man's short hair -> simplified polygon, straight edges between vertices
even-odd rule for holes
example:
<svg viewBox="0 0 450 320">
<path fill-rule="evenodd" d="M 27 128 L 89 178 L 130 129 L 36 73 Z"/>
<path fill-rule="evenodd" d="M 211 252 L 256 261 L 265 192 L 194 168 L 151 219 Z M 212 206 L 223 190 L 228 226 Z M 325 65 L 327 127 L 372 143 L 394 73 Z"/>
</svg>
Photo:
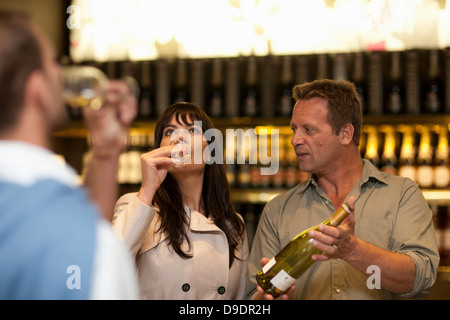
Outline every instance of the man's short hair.
<svg viewBox="0 0 450 320">
<path fill-rule="evenodd" d="M 33 29 L 33 24 L 30 18 L 24 13 L 0 11 L 0 116 L 0 133 L 5 132 L 16 124 L 19 118 L 24 100 L 24 91 L 27 80 L 33 71 L 42 68 L 42 57 L 40 44 Z"/>
</svg>

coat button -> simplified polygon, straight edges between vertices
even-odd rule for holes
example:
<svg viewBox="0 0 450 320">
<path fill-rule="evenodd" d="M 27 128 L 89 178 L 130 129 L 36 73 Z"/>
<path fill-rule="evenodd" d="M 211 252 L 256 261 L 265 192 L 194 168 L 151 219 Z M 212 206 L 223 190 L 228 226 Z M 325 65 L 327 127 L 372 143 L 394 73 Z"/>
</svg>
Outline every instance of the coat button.
<svg viewBox="0 0 450 320">
<path fill-rule="evenodd" d="M 188 292 L 190 289 L 190 285 L 187 283 L 186 283 L 182 285 L 182 288 L 183 292 Z"/>
<path fill-rule="evenodd" d="M 218 293 L 221 295 L 222 295 L 226 292 L 226 288 L 224 286 L 220 286 L 218 289 Z"/>
</svg>

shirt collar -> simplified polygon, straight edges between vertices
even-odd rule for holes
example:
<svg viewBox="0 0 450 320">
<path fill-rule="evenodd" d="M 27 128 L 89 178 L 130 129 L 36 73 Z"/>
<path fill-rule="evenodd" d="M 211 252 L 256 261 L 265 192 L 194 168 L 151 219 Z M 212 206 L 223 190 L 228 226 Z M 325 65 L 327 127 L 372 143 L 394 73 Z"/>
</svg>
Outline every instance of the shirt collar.
<svg viewBox="0 0 450 320">
<path fill-rule="evenodd" d="M 20 141 L 10 141 L 0 140 L 0 181 L 18 184 L 25 186 L 29 186 L 41 180 L 55 180 L 68 186 L 74 186 L 79 185 L 79 178 L 74 169 L 62 162 L 57 157 L 55 153 L 43 147 Z"/>
<path fill-rule="evenodd" d="M 221 229 L 215 225 L 214 221 L 210 218 L 191 208 L 185 204 L 184 203 L 184 208 L 189 217 L 190 221 L 189 226 L 191 230 L 196 231 L 221 231 Z"/>
<path fill-rule="evenodd" d="M 363 165 L 363 170 L 361 176 L 359 180 L 359 185 L 361 186 L 368 182 L 369 180 L 374 179 L 387 185 L 388 183 L 385 178 L 382 172 L 369 161 L 365 159 L 362 159 Z M 310 185 L 318 189 L 318 186 L 314 175 L 312 173 L 309 179 L 301 183 L 297 186 L 299 194 L 303 193 Z"/>
</svg>

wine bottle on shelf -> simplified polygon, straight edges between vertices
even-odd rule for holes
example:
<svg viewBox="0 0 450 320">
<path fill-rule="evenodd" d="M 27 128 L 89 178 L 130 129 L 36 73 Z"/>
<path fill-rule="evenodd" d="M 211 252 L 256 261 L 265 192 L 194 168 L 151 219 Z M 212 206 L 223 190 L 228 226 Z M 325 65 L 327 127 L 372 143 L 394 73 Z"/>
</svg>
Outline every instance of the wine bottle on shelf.
<svg viewBox="0 0 450 320">
<path fill-rule="evenodd" d="M 403 108 L 404 104 L 404 82 L 401 62 L 403 61 L 402 53 L 398 51 L 390 52 L 390 68 L 389 77 L 386 82 L 386 91 L 385 89 L 386 96 L 385 103 L 386 109 L 386 113 L 393 114 L 398 114 L 404 112 Z"/>
<path fill-rule="evenodd" d="M 163 60 L 156 60 L 156 75 L 155 79 L 157 79 L 155 84 L 156 88 L 155 111 L 155 116 L 157 117 L 161 115 L 164 111 L 170 104 L 170 86 L 169 67 L 167 61 Z"/>
<path fill-rule="evenodd" d="M 111 79 L 117 79 L 118 77 L 118 70 L 117 72 L 118 67 L 118 63 L 115 61 L 110 61 L 106 62 L 105 72 L 108 78 Z"/>
<path fill-rule="evenodd" d="M 275 68 L 275 59 L 272 55 L 268 55 L 268 56 L 261 58 L 260 62 L 259 83 L 260 81 L 259 87 L 260 91 L 259 100 L 259 116 L 267 118 L 273 118 L 276 114 L 274 104 L 276 104 L 275 93 L 274 86 L 275 88 L 275 80 L 277 76 Z"/>
<path fill-rule="evenodd" d="M 416 50 L 411 50 L 406 52 L 406 57 L 405 59 L 406 63 L 405 72 L 406 70 L 405 79 L 405 98 L 406 104 L 405 108 L 407 114 L 419 114 L 421 109 L 420 106 L 421 101 L 420 96 L 420 63 L 419 54 Z"/>
<path fill-rule="evenodd" d="M 440 50 L 432 50 L 425 52 L 428 56 L 427 75 L 426 79 L 424 82 L 424 90 L 423 95 L 424 99 L 423 106 L 425 108 L 424 113 L 439 113 L 443 112 L 443 103 L 444 93 L 443 82 L 441 77 L 440 56 Z"/>
<path fill-rule="evenodd" d="M 445 63 L 444 75 L 445 77 L 444 83 L 445 87 L 445 104 L 444 113 L 449 114 L 450 114 L 450 47 L 446 48 L 444 53 Z"/>
<path fill-rule="evenodd" d="M 132 62 L 128 60 L 124 61 L 123 60 L 120 64 L 120 77 L 134 77 L 134 66 Z"/>
<path fill-rule="evenodd" d="M 190 65 L 191 69 L 190 76 L 190 92 L 189 96 L 191 102 L 197 105 L 200 109 L 205 109 L 205 84 L 204 59 L 192 59 Z"/>
<path fill-rule="evenodd" d="M 237 164 L 238 164 L 237 181 L 240 188 L 248 188 L 250 185 L 250 147 L 246 140 L 245 134 L 238 134 L 239 143 L 237 145 L 237 159 L 238 157 Z M 243 163 L 239 163 L 239 159 L 244 159 Z"/>
<path fill-rule="evenodd" d="M 434 177 L 432 164 L 433 164 L 432 158 L 433 152 L 431 141 L 431 137 L 430 128 L 426 126 L 418 126 L 418 130 L 421 136 L 420 141 L 418 153 L 417 166 L 417 182 L 421 188 L 428 188 L 432 187 Z"/>
<path fill-rule="evenodd" d="M 140 84 L 141 90 L 140 97 L 139 114 L 139 118 L 143 119 L 147 119 L 153 116 L 153 104 L 154 106 L 153 97 L 152 87 L 151 72 L 151 65 L 150 61 L 142 61 L 141 65 Z"/>
<path fill-rule="evenodd" d="M 268 175 L 262 174 L 261 169 L 263 168 L 267 168 L 268 166 L 267 162 L 270 158 L 266 158 L 270 156 L 268 152 L 271 150 L 271 144 L 270 133 L 266 135 L 261 135 L 259 136 L 258 151 L 258 158 L 259 156 L 258 165 L 258 171 L 260 182 L 260 187 L 262 188 L 266 188 L 270 187 L 272 175 Z"/>
<path fill-rule="evenodd" d="M 293 105 L 292 90 L 294 86 L 293 69 L 293 61 L 292 56 L 283 56 L 281 58 L 280 87 L 279 106 L 277 114 L 278 116 L 285 117 L 290 116 L 292 111 Z"/>
<path fill-rule="evenodd" d="M 239 117 L 239 102 L 240 98 L 239 89 L 240 86 L 239 81 L 239 62 L 237 58 L 231 58 L 226 61 L 225 84 L 225 117 Z"/>
<path fill-rule="evenodd" d="M 356 88 L 362 108 L 362 111 L 365 115 L 367 112 L 367 90 L 366 73 L 364 69 L 365 63 L 365 53 L 361 52 L 354 53 L 353 69 L 351 81 L 353 82 Z"/>
<path fill-rule="evenodd" d="M 244 116 L 253 117 L 257 115 L 259 107 L 259 102 L 258 75 L 258 61 L 256 57 L 252 55 L 246 59 L 246 71 L 243 78 L 245 79 L 243 89 L 242 96 L 241 111 L 241 115 Z"/>
<path fill-rule="evenodd" d="M 230 187 L 232 188 L 237 186 L 237 177 L 236 179 L 237 173 L 236 164 L 237 144 L 234 142 L 226 140 L 225 148 L 224 157 L 225 166 L 227 179 Z M 227 137 L 227 139 L 234 139 L 234 137 Z"/>
<path fill-rule="evenodd" d="M 336 80 L 348 80 L 347 59 L 345 54 L 336 54 L 334 55 L 333 56 L 333 79 Z"/>
<path fill-rule="evenodd" d="M 438 241 L 439 251 L 441 260 L 440 263 L 442 265 L 448 265 L 450 262 L 450 214 L 448 206 L 441 205 L 437 207 L 438 223 L 438 237 L 439 235 Z"/>
<path fill-rule="evenodd" d="M 265 292 L 277 297 L 283 294 L 314 262 L 311 257 L 316 254 L 320 254 L 323 252 L 312 245 L 312 238 L 307 234 L 311 230 L 318 230 L 319 224 L 302 232 L 295 237 L 257 273 L 256 278 L 258 283 Z M 328 219 L 321 224 L 338 227 L 353 210 L 353 207 L 345 203 Z"/>
<path fill-rule="evenodd" d="M 415 136 L 415 132 L 413 126 L 404 126 L 401 130 L 403 134 L 403 139 L 401 147 L 399 160 L 398 175 L 400 176 L 409 178 L 415 181 L 417 180 L 416 165 L 416 160 L 415 162 L 416 155 Z"/>
<path fill-rule="evenodd" d="M 394 127 L 390 126 L 386 126 L 382 129 L 385 133 L 385 136 L 382 156 L 381 159 L 381 171 L 389 173 L 396 175 L 398 173 L 397 168 L 397 158 L 395 153 L 396 145 L 396 139 Z"/>
<path fill-rule="evenodd" d="M 367 114 L 374 115 L 379 115 L 383 113 L 383 57 L 381 52 L 372 52 L 369 54 L 368 79 L 368 97 Z"/>
<path fill-rule="evenodd" d="M 438 127 L 438 140 L 436 149 L 435 153 L 434 180 L 434 187 L 440 189 L 444 189 L 450 187 L 450 167 L 449 152 L 448 135 L 448 131 L 447 126 L 443 125 Z"/>
<path fill-rule="evenodd" d="M 308 55 L 300 55 L 295 57 L 295 75 L 294 73 L 295 84 L 302 84 L 311 80 L 311 63 L 312 57 Z"/>
<path fill-rule="evenodd" d="M 211 62 L 211 75 L 210 77 L 211 81 L 211 85 L 209 90 L 208 105 L 208 112 L 211 117 L 215 118 L 223 116 L 224 98 L 223 75 L 223 64 L 221 59 L 213 59 Z"/>
<path fill-rule="evenodd" d="M 293 146 L 291 145 L 289 137 L 286 137 L 285 144 L 285 149 L 286 163 L 287 165 L 285 169 L 285 176 L 284 183 L 286 188 L 291 188 L 298 184 L 299 180 L 299 164 L 298 159 Z"/>
<path fill-rule="evenodd" d="M 378 168 L 380 164 L 379 149 L 379 136 L 378 129 L 374 126 L 368 126 L 366 130 L 367 130 L 366 152 L 364 158 L 368 160 L 374 165 Z"/>
<path fill-rule="evenodd" d="M 277 172 L 273 175 L 272 180 L 272 186 L 275 188 L 282 188 L 284 183 L 284 179 L 286 167 L 287 166 L 286 161 L 285 152 L 286 154 L 285 144 L 285 140 L 284 138 L 281 134 L 277 142 L 278 144 L 278 148 L 274 148 L 275 152 L 275 154 L 270 155 L 273 157 L 277 157 L 278 159 L 279 167 Z"/>
<path fill-rule="evenodd" d="M 262 176 L 260 173 L 261 165 L 259 157 L 260 153 L 256 151 L 256 158 L 257 158 L 255 163 L 250 163 L 249 166 L 250 186 L 253 188 L 258 188 L 262 187 Z M 257 145 L 258 149 L 262 149 L 262 145 L 259 141 L 260 137 L 258 137 L 258 141 Z"/>
<path fill-rule="evenodd" d="M 173 82 L 174 86 L 172 96 L 172 103 L 183 102 L 190 101 L 189 92 L 188 74 L 188 70 L 187 61 L 184 59 L 178 59 L 175 63 L 175 78 Z"/>
<path fill-rule="evenodd" d="M 315 56 L 316 67 L 315 74 L 315 79 L 321 79 L 328 78 L 330 77 L 329 66 L 329 58 L 327 54 L 318 54 L 316 55 Z"/>
</svg>

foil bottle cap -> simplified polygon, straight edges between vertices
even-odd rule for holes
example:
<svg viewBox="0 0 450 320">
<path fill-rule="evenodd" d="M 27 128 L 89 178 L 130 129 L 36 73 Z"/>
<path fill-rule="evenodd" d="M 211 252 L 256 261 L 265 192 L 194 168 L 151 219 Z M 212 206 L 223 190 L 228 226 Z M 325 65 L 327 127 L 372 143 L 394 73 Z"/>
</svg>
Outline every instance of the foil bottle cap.
<svg viewBox="0 0 450 320">
<path fill-rule="evenodd" d="M 345 218 L 352 212 L 353 212 L 354 208 L 348 204 L 346 203 L 344 203 L 330 218 L 330 225 L 335 226 L 336 226 L 340 225 Z"/>
</svg>

